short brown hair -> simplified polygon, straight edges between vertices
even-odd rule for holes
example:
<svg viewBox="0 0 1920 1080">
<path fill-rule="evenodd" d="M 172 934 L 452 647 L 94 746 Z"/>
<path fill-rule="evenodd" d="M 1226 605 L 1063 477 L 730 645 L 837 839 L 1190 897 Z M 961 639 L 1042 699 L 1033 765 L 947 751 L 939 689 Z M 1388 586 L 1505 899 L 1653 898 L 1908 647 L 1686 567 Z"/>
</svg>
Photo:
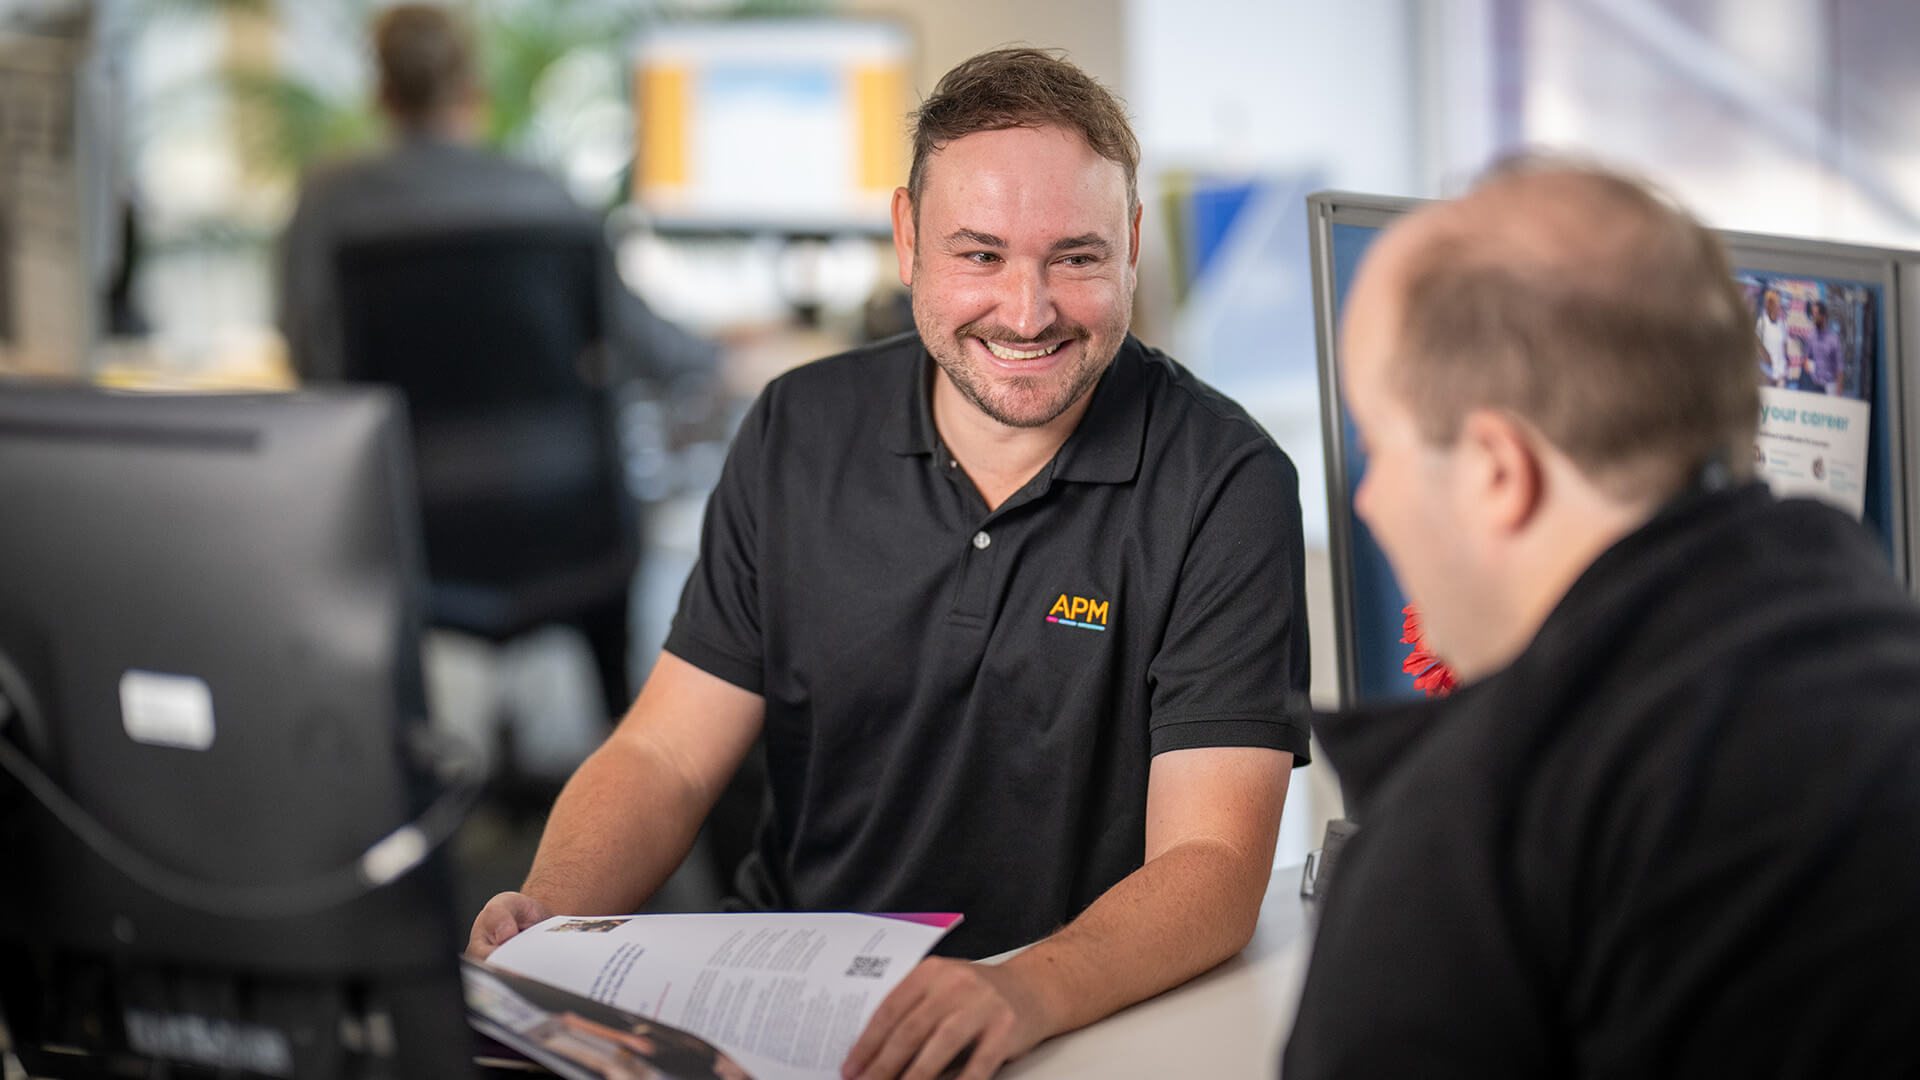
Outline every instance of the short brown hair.
<svg viewBox="0 0 1920 1080">
<path fill-rule="evenodd" d="M 1720 460 L 1736 477 L 1750 474 L 1759 403 L 1755 334 L 1750 313 L 1719 240 L 1683 210 L 1632 178 L 1596 166 L 1534 155 L 1499 163 L 1465 198 L 1483 206 L 1418 249 L 1407 270 L 1397 372 L 1399 386 L 1428 441 L 1445 446 L 1456 440 L 1467 412 L 1480 408 L 1504 409 L 1536 428 L 1605 491 L 1626 498 L 1669 493 L 1709 461 Z"/>
<path fill-rule="evenodd" d="M 1121 103 L 1105 87 L 1066 59 L 1061 51 L 1012 46 L 978 54 L 948 71 L 916 112 L 913 121 L 913 154 L 908 185 L 909 196 L 917 210 L 929 157 L 955 139 L 983 131 L 1056 126 L 1079 133 L 1096 153 L 1122 167 L 1127 187 L 1129 216 L 1139 205 L 1137 182 L 1139 146 Z"/>
<path fill-rule="evenodd" d="M 471 36 L 463 22 L 442 6 L 426 4 L 401 4 L 385 10 L 376 21 L 374 34 L 382 99 L 388 109 L 403 121 L 411 123 L 429 119 L 439 111 L 463 101 L 476 87 Z"/>
</svg>

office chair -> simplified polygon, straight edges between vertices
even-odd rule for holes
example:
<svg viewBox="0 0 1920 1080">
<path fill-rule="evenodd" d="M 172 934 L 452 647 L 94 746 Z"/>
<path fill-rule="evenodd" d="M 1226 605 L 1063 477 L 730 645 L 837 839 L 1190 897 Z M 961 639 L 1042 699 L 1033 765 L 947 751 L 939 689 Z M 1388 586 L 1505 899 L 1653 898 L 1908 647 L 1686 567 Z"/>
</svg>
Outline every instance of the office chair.
<svg viewBox="0 0 1920 1080">
<path fill-rule="evenodd" d="M 430 587 L 429 622 L 499 643 L 546 624 L 572 625 L 586 635 L 609 708 L 617 714 L 628 704 L 629 599 L 639 555 L 639 511 L 625 484 L 603 338 L 606 306 L 603 240 L 592 223 L 450 229 L 346 242 L 335 258 L 347 381 L 390 383 L 402 389 L 410 409 Z"/>
</svg>

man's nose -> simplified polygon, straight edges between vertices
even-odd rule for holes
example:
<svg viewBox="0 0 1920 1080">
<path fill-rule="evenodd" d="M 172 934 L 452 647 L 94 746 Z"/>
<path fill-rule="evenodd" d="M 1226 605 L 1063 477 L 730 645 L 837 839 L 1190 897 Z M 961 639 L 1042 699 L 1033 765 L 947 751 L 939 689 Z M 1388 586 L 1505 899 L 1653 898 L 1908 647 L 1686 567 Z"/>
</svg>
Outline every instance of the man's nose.
<svg viewBox="0 0 1920 1080">
<path fill-rule="evenodd" d="M 1053 325 L 1056 320 L 1044 266 L 1028 266 L 1018 269 L 1008 276 L 1009 294 L 1003 300 L 1002 318 L 1008 329 L 1026 341 L 1031 342 Z"/>
</svg>

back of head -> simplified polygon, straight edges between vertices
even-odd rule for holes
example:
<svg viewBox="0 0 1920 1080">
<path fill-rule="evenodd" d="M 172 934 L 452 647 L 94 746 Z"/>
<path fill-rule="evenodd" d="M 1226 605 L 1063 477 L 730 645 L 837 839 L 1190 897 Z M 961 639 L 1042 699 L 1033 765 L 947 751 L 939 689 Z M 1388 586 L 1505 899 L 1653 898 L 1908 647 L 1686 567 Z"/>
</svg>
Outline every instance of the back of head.
<svg viewBox="0 0 1920 1080">
<path fill-rule="evenodd" d="M 374 39 L 380 75 L 380 97 L 385 108 L 404 126 L 424 125 L 472 98 L 476 84 L 471 36 L 460 20 L 445 8 L 427 4 L 401 4 L 388 9 L 376 21 Z"/>
<path fill-rule="evenodd" d="M 1529 157 L 1498 165 L 1463 198 L 1438 210 L 1407 265 L 1396 381 L 1428 441 L 1450 445 L 1469 411 L 1488 408 L 1506 411 L 1534 427 L 1606 494 L 1625 502 L 1659 501 L 1680 488 L 1707 462 L 1718 460 L 1735 476 L 1748 475 L 1759 406 L 1753 324 L 1719 240 L 1684 211 L 1635 180 L 1594 166 Z"/>
<path fill-rule="evenodd" d="M 951 141 L 983 131 L 1054 126 L 1078 133 L 1097 154 L 1121 166 L 1126 180 L 1130 213 L 1139 206 L 1137 188 L 1138 144 L 1122 105 L 1103 85 L 1053 51 L 1015 46 L 981 53 L 948 70 L 914 116 L 914 143 L 908 190 L 915 207 L 919 205 L 928 159 Z"/>
</svg>

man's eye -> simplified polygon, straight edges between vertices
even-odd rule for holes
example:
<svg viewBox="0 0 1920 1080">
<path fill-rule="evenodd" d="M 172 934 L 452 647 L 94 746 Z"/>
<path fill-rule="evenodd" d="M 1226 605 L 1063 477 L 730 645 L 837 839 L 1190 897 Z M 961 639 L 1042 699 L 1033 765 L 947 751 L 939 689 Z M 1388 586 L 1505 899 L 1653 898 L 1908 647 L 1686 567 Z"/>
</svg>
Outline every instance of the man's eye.
<svg viewBox="0 0 1920 1080">
<path fill-rule="evenodd" d="M 995 253 L 976 251 L 965 254 L 965 258 L 977 264 L 984 265 L 999 261 L 999 257 Z"/>
<path fill-rule="evenodd" d="M 1067 265 L 1074 267 L 1084 267 L 1092 265 L 1097 261 L 1095 256 L 1088 254 L 1075 254 L 1066 256 L 1061 261 Z"/>
</svg>

